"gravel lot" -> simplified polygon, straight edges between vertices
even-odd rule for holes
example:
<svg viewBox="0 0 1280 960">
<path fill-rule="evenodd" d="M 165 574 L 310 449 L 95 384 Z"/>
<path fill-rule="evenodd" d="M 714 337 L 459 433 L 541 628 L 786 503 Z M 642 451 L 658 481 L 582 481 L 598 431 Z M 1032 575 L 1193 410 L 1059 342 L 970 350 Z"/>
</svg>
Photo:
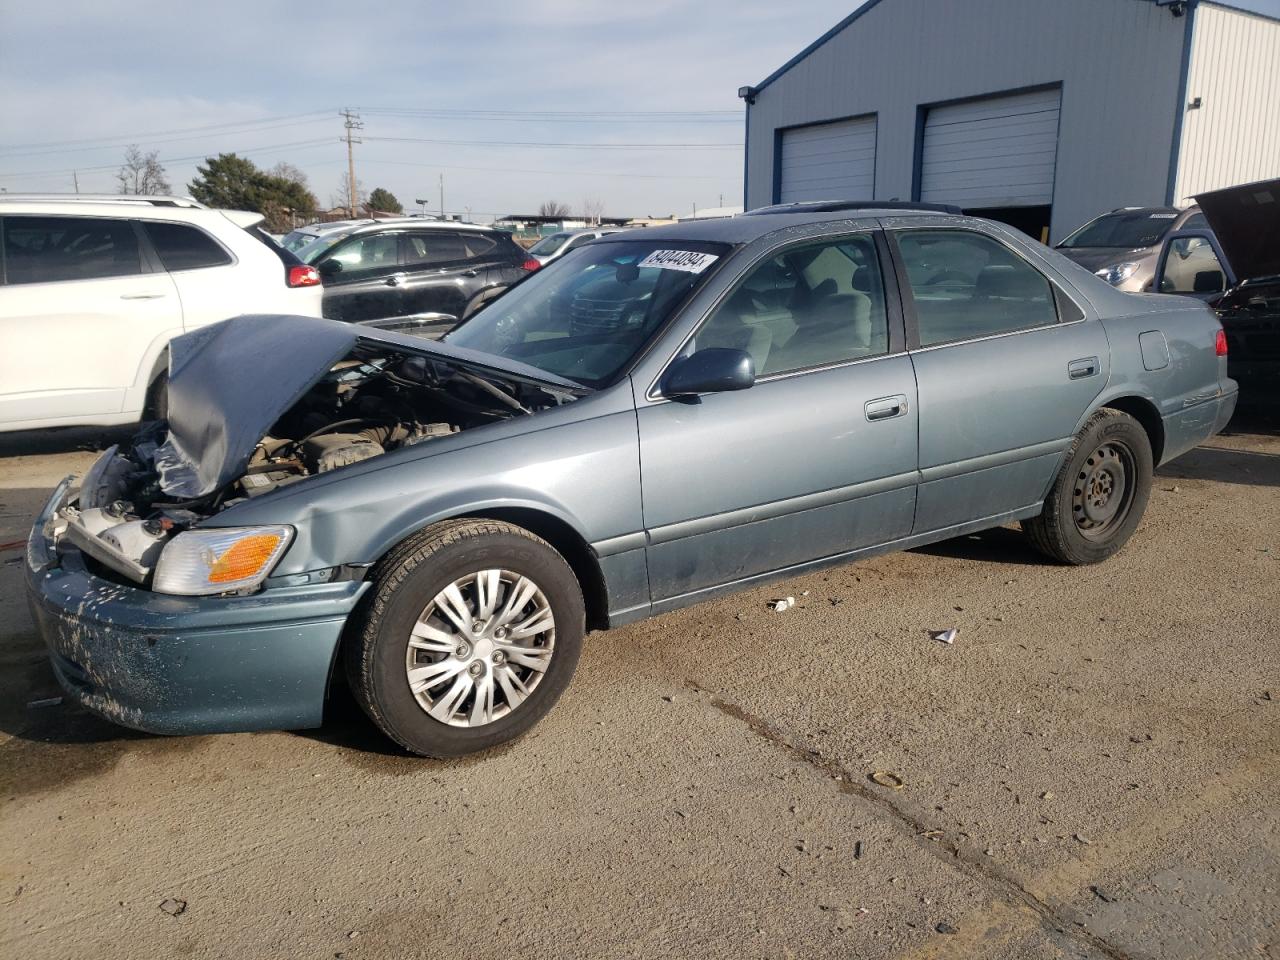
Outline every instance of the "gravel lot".
<svg viewBox="0 0 1280 960">
<path fill-rule="evenodd" d="M 0 902 L 0 952 L 11 957 L 773 957 L 1191 958 L 1280 957 L 1280 435 L 1239 433 L 1222 437 L 1160 470 L 1144 525 L 1121 555 L 1099 568 L 1049 567 L 1005 529 L 797 579 L 589 638 L 576 681 L 548 718 L 522 743 L 458 763 L 422 761 L 396 753 L 340 691 L 320 731 L 167 739 L 131 733 L 65 705 L 27 705 L 59 694 L 21 597 L 21 549 L 0 552 Z M 19 539 L 56 480 L 87 467 L 106 438 L 100 430 L 0 436 L 0 543 Z M 960 631 L 950 647 L 927 634 L 950 626 Z M 898 790 L 871 781 L 876 770 L 901 778 Z M 775 613 L 767 602 L 789 593 L 798 605 Z"/>
</svg>

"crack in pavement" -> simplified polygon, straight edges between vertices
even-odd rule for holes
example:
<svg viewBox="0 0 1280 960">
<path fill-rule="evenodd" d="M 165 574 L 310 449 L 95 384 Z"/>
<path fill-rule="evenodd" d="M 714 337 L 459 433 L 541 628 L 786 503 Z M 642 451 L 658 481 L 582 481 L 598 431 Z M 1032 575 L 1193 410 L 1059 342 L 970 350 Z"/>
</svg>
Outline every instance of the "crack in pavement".
<svg viewBox="0 0 1280 960">
<path fill-rule="evenodd" d="M 918 848 L 996 891 L 1009 905 L 1033 913 L 1044 928 L 1071 939 L 1112 960 L 1133 960 L 1130 954 L 1086 929 L 1079 914 L 1068 906 L 1054 906 L 1027 888 L 1022 879 L 1012 871 L 987 859 L 974 844 L 933 839 L 939 832 L 929 824 L 923 811 L 911 810 L 909 805 L 892 802 L 888 796 L 859 783 L 861 778 L 836 761 L 789 735 L 768 721 L 729 701 L 691 678 L 684 682 L 695 693 L 706 694 L 714 708 L 743 724 L 754 733 L 836 781 L 840 792 L 862 799 L 890 817 Z"/>
</svg>

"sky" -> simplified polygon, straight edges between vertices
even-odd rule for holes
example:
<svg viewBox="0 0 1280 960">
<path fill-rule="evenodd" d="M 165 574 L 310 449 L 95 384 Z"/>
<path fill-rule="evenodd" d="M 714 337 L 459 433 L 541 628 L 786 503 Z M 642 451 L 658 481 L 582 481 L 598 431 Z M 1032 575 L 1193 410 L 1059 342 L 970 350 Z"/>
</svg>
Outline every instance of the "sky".
<svg viewBox="0 0 1280 960">
<path fill-rule="evenodd" d="M 761 0 L 647 0 L 635 4 L 598 0 L 418 0 L 383 0 L 376 4 L 223 1 L 217 4 L 0 0 L 0 186 L 10 191 L 70 191 L 75 170 L 81 192 L 116 192 L 115 173 L 128 143 L 159 152 L 175 192 L 183 192 L 203 155 L 237 151 L 265 168 L 284 160 L 302 169 L 323 206 L 335 200 L 347 164 L 340 109 L 358 110 L 364 125 L 355 149 L 357 176 L 364 189 L 388 188 L 409 208 L 420 198 L 439 211 L 439 174 L 444 174 L 445 209 L 485 220 L 496 214 L 534 212 L 542 201 L 558 201 L 576 210 L 597 199 L 608 216 L 658 216 L 741 202 L 743 111 L 736 89 L 759 81 L 858 6 L 857 0 L 809 0 L 793 5 Z"/>
<path fill-rule="evenodd" d="M 559 201 L 578 213 L 595 200 L 608 216 L 661 216 L 742 201 L 743 106 L 735 91 L 762 79 L 861 4 L 861 0 L 649 0 L 627 3 L 598 0 L 383 0 L 375 4 L 224 0 L 216 4 L 106 0 L 0 0 L 0 189 L 68 192 L 77 178 L 82 192 L 116 192 L 114 175 L 128 143 L 159 152 L 175 192 L 183 193 L 203 156 L 234 150 L 266 168 L 284 160 L 303 170 L 322 206 L 336 204 L 347 161 L 339 109 L 357 110 L 363 123 L 355 157 L 361 187 L 389 189 L 409 208 L 422 198 L 438 213 L 443 174 L 445 210 L 482 221 L 510 213 L 534 212 L 543 201 Z M 1280 16 L 1280 0 L 1235 0 L 1237 5 Z"/>
</svg>

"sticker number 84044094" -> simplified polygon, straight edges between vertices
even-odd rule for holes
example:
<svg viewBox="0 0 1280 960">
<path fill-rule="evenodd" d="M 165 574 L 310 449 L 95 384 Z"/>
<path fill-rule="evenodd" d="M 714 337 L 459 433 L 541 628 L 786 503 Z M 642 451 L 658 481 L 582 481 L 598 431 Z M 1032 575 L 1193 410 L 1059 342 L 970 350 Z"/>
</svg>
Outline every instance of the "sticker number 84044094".
<svg viewBox="0 0 1280 960">
<path fill-rule="evenodd" d="M 655 250 L 649 254 L 637 265 L 641 268 L 650 267 L 696 273 L 700 273 L 717 260 L 717 255 L 685 250 Z"/>
</svg>

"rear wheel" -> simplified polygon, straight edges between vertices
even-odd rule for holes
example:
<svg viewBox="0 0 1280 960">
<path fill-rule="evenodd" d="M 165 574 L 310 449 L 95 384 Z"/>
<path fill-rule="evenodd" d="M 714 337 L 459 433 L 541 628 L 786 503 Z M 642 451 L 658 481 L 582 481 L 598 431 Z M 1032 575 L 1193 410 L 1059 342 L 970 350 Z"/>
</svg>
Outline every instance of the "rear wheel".
<svg viewBox="0 0 1280 960">
<path fill-rule="evenodd" d="M 523 735 L 550 709 L 567 685 L 576 667 L 585 626 L 584 602 L 572 569 L 548 543 L 517 526 L 488 520 L 463 520 L 441 523 L 398 548 L 378 566 L 358 633 L 345 644 L 346 669 L 352 690 L 366 713 L 388 736 L 412 752 L 431 757 L 452 757 L 491 747 Z"/>
<path fill-rule="evenodd" d="M 168 371 L 164 370 L 156 377 L 148 389 L 143 415 L 143 421 L 167 419 L 168 407 L 168 384 L 169 378 Z"/>
<path fill-rule="evenodd" d="M 1121 411 L 1105 408 L 1092 415 L 1076 437 L 1039 516 L 1021 523 L 1031 542 L 1044 554 L 1065 563 L 1080 565 L 1101 562 L 1119 550 L 1134 532 L 1145 510 L 1152 484 L 1153 460 L 1149 438 L 1137 420 Z"/>
</svg>

